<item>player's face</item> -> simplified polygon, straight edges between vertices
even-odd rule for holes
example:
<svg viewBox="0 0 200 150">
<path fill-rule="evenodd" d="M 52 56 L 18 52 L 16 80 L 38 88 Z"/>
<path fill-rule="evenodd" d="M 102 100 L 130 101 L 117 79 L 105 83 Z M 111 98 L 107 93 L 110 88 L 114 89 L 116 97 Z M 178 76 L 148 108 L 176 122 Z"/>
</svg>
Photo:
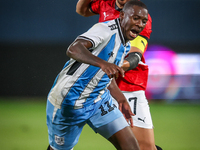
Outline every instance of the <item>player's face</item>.
<svg viewBox="0 0 200 150">
<path fill-rule="evenodd" d="M 133 8 L 131 8 L 123 12 L 123 10 L 120 14 L 120 21 L 122 32 L 126 41 L 135 39 L 139 33 L 143 30 L 146 25 L 146 23 L 148 19 L 148 13 L 147 9 L 143 8 L 139 6 L 134 5 Z"/>
<path fill-rule="evenodd" d="M 116 0 L 116 3 L 118 7 L 122 9 L 125 3 L 131 0 Z"/>
</svg>

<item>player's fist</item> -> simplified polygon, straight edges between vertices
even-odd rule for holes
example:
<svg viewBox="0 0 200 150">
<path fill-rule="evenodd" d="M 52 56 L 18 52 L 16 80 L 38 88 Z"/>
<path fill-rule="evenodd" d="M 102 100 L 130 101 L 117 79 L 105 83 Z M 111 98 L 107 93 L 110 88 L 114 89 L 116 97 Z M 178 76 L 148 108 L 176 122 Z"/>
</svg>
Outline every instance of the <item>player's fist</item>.
<svg viewBox="0 0 200 150">
<path fill-rule="evenodd" d="M 123 78 L 124 76 L 124 70 L 118 66 L 114 64 L 106 62 L 105 62 L 101 65 L 101 69 L 107 74 L 109 78 L 118 78 L 119 74 L 121 74 Z"/>
</svg>

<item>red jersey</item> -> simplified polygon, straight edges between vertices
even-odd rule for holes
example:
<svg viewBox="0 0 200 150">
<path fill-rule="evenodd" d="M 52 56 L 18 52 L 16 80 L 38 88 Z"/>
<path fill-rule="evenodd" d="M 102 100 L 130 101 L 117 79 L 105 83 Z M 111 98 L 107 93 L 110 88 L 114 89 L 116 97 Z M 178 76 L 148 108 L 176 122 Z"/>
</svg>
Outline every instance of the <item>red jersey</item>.
<svg viewBox="0 0 200 150">
<path fill-rule="evenodd" d="M 148 75 L 148 67 L 145 63 L 145 59 L 143 55 L 141 61 L 136 68 L 125 72 L 125 76 L 123 79 L 121 76 L 116 80 L 120 90 L 125 91 L 132 91 L 145 90 L 147 85 Z M 118 8 L 116 4 L 116 0 L 93 0 L 91 3 L 91 8 L 90 6 L 91 11 L 97 14 L 99 14 L 99 22 L 102 22 L 118 18 L 120 13 L 121 9 Z M 149 38 L 152 31 L 152 20 L 149 14 L 148 15 L 148 20 L 146 25 L 142 32 L 139 34 L 148 41 Z M 146 44 L 144 51 L 145 52 L 148 44 Z"/>
<path fill-rule="evenodd" d="M 99 14 L 99 22 L 102 22 L 115 19 L 118 18 L 120 13 L 121 9 L 118 8 L 116 4 L 116 0 L 93 0 L 91 3 L 91 5 L 90 10 L 94 13 Z"/>
</svg>

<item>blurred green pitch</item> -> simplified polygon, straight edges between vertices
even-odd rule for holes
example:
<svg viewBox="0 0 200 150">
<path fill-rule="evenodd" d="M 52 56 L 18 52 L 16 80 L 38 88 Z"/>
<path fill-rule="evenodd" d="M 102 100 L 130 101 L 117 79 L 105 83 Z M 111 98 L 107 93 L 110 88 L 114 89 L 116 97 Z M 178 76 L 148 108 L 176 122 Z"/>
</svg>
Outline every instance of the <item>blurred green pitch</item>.
<svg viewBox="0 0 200 150">
<path fill-rule="evenodd" d="M 1 149 L 6 150 L 46 150 L 48 143 L 48 139 L 46 123 L 46 102 L 45 98 L 0 98 L 0 145 Z M 190 104 L 176 104 L 154 103 L 150 103 L 151 110 L 154 126 L 156 144 L 160 146 L 165 150 L 200 150 L 200 105 Z M 116 150 L 112 145 L 99 135 L 94 133 L 92 129 L 90 129 L 86 124 L 80 137 L 79 143 L 75 146 L 74 150 Z"/>
</svg>

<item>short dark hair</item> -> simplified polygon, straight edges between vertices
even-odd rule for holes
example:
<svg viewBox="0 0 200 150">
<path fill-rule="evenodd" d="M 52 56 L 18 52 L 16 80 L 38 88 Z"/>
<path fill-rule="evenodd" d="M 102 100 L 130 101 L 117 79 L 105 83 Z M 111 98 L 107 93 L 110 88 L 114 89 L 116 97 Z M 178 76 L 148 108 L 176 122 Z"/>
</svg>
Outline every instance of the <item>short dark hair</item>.
<svg viewBox="0 0 200 150">
<path fill-rule="evenodd" d="M 124 6 L 122 10 L 125 11 L 127 8 L 128 10 L 130 6 L 131 7 L 135 5 L 146 9 L 148 10 L 147 6 L 141 1 L 137 0 L 131 0 L 127 2 Z"/>
</svg>

